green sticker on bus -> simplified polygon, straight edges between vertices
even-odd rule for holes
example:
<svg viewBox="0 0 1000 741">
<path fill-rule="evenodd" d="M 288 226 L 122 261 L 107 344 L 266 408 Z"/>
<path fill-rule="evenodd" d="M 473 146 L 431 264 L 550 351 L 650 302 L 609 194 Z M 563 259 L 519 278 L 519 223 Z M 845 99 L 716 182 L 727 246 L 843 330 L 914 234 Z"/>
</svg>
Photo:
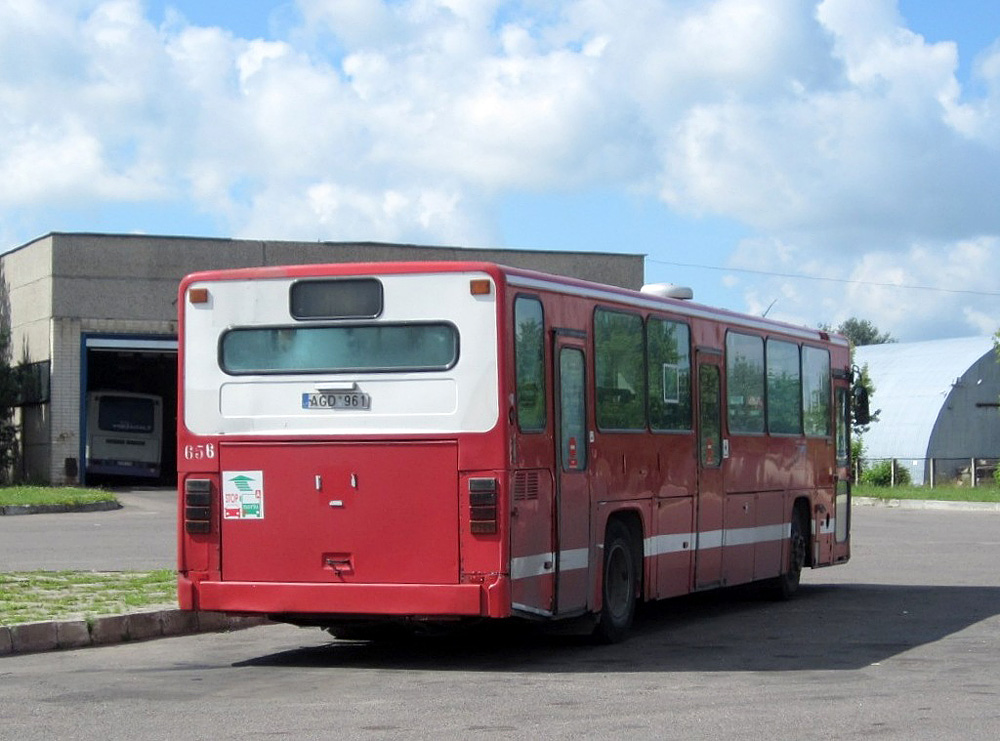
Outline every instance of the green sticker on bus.
<svg viewBox="0 0 1000 741">
<path fill-rule="evenodd" d="M 223 513 L 224 519 L 264 519 L 264 492 L 263 471 L 223 471 Z"/>
</svg>

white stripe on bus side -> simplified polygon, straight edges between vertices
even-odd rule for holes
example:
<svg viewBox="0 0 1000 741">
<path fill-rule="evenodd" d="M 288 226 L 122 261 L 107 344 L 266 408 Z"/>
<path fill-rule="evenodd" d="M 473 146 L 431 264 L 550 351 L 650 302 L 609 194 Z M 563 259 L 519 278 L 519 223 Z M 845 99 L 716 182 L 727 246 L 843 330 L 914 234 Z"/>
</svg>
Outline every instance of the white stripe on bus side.
<svg viewBox="0 0 1000 741">
<path fill-rule="evenodd" d="M 553 552 L 528 556 L 511 559 L 511 579 L 530 578 L 555 572 L 554 561 L 556 556 Z M 588 568 L 589 560 L 588 548 L 564 550 L 559 553 L 560 571 L 564 572 Z"/>
<path fill-rule="evenodd" d="M 754 527 L 708 531 L 701 533 L 686 533 L 652 536 L 645 539 L 643 545 L 645 558 L 693 550 L 692 544 L 697 543 L 697 550 L 707 550 L 728 546 L 738 546 L 779 541 L 789 538 L 791 527 L 789 523 Z M 554 552 L 514 558 L 511 561 L 511 579 L 523 579 L 554 573 Z M 589 564 L 587 548 L 560 551 L 560 571 L 565 572 L 587 568 Z"/>
</svg>

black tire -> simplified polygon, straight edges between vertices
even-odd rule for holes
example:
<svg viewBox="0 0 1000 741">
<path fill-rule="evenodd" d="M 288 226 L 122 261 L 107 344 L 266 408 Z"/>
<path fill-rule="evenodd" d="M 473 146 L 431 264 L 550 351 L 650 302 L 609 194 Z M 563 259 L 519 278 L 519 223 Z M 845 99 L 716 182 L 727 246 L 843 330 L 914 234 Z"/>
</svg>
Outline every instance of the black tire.
<svg viewBox="0 0 1000 741">
<path fill-rule="evenodd" d="M 602 597 L 602 606 L 594 636 L 602 643 L 617 643 L 625 638 L 632 624 L 636 606 L 636 596 L 638 581 L 638 572 L 631 533 L 627 527 L 619 520 L 612 520 L 607 527 L 604 546 Z"/>
<path fill-rule="evenodd" d="M 772 598 L 779 600 L 789 600 L 798 592 L 802 571 L 806 564 L 808 549 L 807 516 L 800 507 L 796 507 L 794 511 L 790 526 L 789 547 L 789 560 L 787 570 L 778 577 L 767 584 L 767 591 Z"/>
</svg>

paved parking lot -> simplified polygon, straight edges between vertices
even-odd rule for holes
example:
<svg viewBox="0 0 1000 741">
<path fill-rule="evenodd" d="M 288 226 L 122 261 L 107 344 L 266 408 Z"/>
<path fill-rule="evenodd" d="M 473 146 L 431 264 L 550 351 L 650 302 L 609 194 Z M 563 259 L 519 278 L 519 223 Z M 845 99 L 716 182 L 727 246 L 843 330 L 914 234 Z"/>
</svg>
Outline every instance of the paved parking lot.
<svg viewBox="0 0 1000 741">
<path fill-rule="evenodd" d="M 1000 731 L 1000 513 L 856 509 L 853 560 L 845 566 L 806 572 L 801 597 L 789 603 L 769 602 L 744 589 L 666 601 L 642 611 L 629 642 L 600 648 L 577 639 L 481 629 L 460 637 L 383 645 L 335 641 L 319 630 L 279 626 L 47 654 L 0 658 L 0 737 L 29 741 L 65 737 L 81 739 L 241 739 L 269 736 L 309 739 L 350 738 L 578 738 L 683 739 L 717 737 L 749 739 L 996 739 Z"/>
<path fill-rule="evenodd" d="M 78 569 L 83 570 L 147 570 L 176 567 L 176 490 L 172 489 L 138 489 L 115 492 L 124 508 L 106 512 L 24 515 L 0 517 L 0 570 L 7 571 Z"/>
</svg>

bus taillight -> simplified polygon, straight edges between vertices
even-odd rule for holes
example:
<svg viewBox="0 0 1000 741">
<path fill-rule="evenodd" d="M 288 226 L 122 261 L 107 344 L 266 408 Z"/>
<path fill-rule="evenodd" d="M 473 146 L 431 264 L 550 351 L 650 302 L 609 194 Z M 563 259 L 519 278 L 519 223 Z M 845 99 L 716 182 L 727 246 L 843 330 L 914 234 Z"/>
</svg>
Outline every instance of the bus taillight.
<svg viewBox="0 0 1000 741">
<path fill-rule="evenodd" d="M 497 481 L 493 478 L 469 478 L 470 522 L 470 531 L 475 534 L 493 534 L 497 532 Z"/>
<path fill-rule="evenodd" d="M 185 481 L 185 528 L 188 533 L 210 533 L 211 517 L 211 504 L 212 484 L 211 480 L 191 478 Z"/>
</svg>

